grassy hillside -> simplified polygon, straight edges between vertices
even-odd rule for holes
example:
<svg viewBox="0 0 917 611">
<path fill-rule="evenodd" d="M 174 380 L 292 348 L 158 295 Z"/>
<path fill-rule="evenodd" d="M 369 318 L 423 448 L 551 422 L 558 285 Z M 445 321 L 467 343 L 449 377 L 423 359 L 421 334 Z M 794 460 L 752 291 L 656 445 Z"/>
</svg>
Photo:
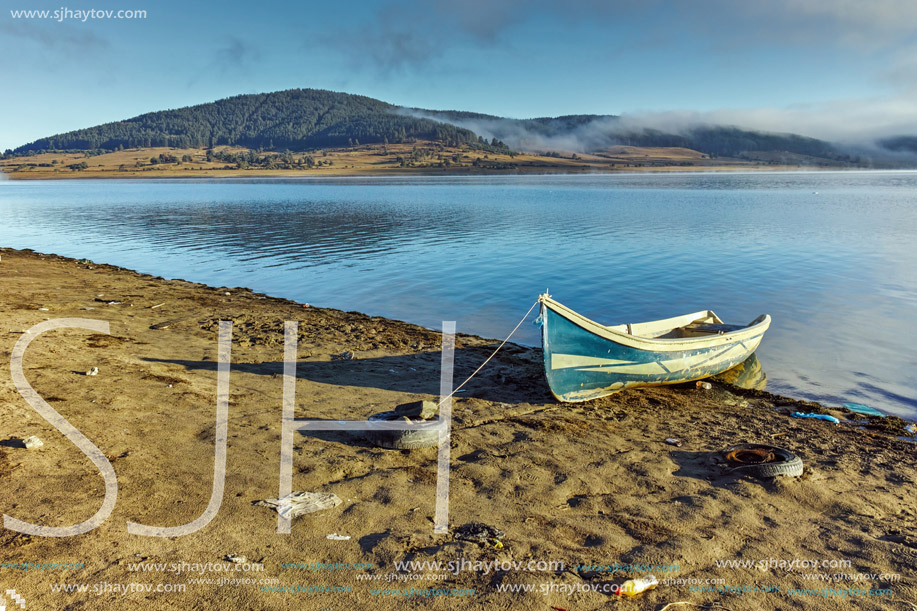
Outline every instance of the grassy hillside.
<svg viewBox="0 0 917 611">
<path fill-rule="evenodd" d="M 74 178 L 124 178 L 289 176 L 294 177 L 357 175 L 378 176 L 416 174 L 447 174 L 452 175 L 518 173 L 588 173 L 621 171 L 676 170 L 782 169 L 788 167 L 776 161 L 754 163 L 737 160 L 716 159 L 694 150 L 679 148 L 649 148 L 618 146 L 591 154 L 558 154 L 496 153 L 481 151 L 468 146 L 451 147 L 434 141 L 419 141 L 415 143 L 328 148 L 302 153 L 261 152 L 243 147 L 183 148 L 155 147 L 102 152 L 48 152 L 0 160 L 0 172 L 13 179 Z"/>
</svg>

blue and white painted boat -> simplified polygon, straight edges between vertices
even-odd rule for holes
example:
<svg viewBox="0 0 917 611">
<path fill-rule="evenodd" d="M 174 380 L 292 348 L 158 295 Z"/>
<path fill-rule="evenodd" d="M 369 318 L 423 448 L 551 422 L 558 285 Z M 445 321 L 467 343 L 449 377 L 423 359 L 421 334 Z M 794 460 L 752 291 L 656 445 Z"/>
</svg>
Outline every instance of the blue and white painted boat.
<svg viewBox="0 0 917 611">
<path fill-rule="evenodd" d="M 711 311 L 702 311 L 662 320 L 642 323 L 605 326 L 591 320 L 562 305 L 546 294 L 540 296 L 543 352 L 547 380 L 554 397 L 563 402 L 582 402 L 602 397 L 627 388 L 680 383 L 709 377 L 725 371 L 741 363 L 753 353 L 760 343 L 771 322 L 770 316 L 762 315 L 747 325 L 726 325 Z"/>
</svg>

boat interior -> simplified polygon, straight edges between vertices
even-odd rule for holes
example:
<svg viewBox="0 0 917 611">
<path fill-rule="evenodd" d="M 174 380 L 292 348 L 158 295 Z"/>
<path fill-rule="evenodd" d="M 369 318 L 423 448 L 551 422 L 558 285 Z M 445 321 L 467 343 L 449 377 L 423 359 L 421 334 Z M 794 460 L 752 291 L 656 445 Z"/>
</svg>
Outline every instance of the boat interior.
<svg viewBox="0 0 917 611">
<path fill-rule="evenodd" d="M 695 322 L 684 326 L 672 329 L 661 335 L 651 336 L 658 339 L 668 339 L 696 337 L 722 334 L 746 328 L 746 325 L 742 325 L 718 323 L 709 323 Z"/>
<path fill-rule="evenodd" d="M 641 323 L 617 325 L 608 327 L 609 329 L 648 339 L 672 339 L 689 338 L 723 334 L 740 330 L 761 322 L 765 316 L 759 317 L 747 325 L 731 324 L 725 324 L 713 311 L 704 311 L 663 320 Z"/>
</svg>

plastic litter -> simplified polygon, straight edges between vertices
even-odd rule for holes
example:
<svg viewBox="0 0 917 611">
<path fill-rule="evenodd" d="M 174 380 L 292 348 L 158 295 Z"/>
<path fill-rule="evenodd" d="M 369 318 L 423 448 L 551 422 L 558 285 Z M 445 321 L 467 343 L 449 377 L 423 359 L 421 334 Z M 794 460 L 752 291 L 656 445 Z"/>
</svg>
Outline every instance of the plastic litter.
<svg viewBox="0 0 917 611">
<path fill-rule="evenodd" d="M 700 381 L 696 382 L 696 387 L 700 389 L 707 390 L 713 389 L 712 388 L 712 384 L 708 382 Z"/>
<path fill-rule="evenodd" d="M 657 578 L 653 575 L 648 575 L 645 577 L 629 580 L 620 586 L 616 592 L 617 594 L 630 597 L 635 596 L 644 592 L 655 588 L 659 583 Z"/>
<path fill-rule="evenodd" d="M 673 438 L 667 438 L 666 440 L 665 438 L 665 443 L 678 447 L 682 447 L 682 443 L 680 440 Z"/>
<path fill-rule="evenodd" d="M 23 445 L 26 449 L 30 449 L 40 447 L 44 445 L 42 440 L 36 436 L 31 436 L 23 440 Z"/>
<path fill-rule="evenodd" d="M 326 539 L 333 540 L 350 540 L 351 538 L 350 536 L 342 535 L 340 535 L 336 533 L 332 533 L 328 535 L 327 534 Z"/>
<path fill-rule="evenodd" d="M 796 418 L 810 418 L 824 420 L 836 424 L 840 423 L 839 419 L 833 416 L 822 414 L 809 413 L 793 412 L 792 416 Z"/>
<path fill-rule="evenodd" d="M 270 507 L 275 509 L 278 513 L 285 517 L 292 518 L 322 510 L 334 508 L 342 503 L 341 499 L 332 493 L 308 492 L 295 492 L 280 499 L 269 499 L 253 502 L 254 505 Z"/>
<path fill-rule="evenodd" d="M 880 411 L 863 404 L 857 403 L 842 403 L 843 407 L 860 414 L 882 417 L 886 417 L 886 415 Z"/>
</svg>

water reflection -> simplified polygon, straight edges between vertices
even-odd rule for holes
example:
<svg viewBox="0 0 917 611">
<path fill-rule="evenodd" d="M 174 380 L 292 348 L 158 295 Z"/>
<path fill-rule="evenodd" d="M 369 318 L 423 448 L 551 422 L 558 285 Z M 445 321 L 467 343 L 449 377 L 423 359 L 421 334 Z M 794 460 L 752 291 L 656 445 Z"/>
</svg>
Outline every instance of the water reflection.
<svg viewBox="0 0 917 611">
<path fill-rule="evenodd" d="M 755 353 L 752 353 L 747 359 L 738 365 L 712 378 L 714 380 L 727 383 L 744 389 L 765 390 L 767 383 L 767 377 L 760 362 Z"/>
</svg>

